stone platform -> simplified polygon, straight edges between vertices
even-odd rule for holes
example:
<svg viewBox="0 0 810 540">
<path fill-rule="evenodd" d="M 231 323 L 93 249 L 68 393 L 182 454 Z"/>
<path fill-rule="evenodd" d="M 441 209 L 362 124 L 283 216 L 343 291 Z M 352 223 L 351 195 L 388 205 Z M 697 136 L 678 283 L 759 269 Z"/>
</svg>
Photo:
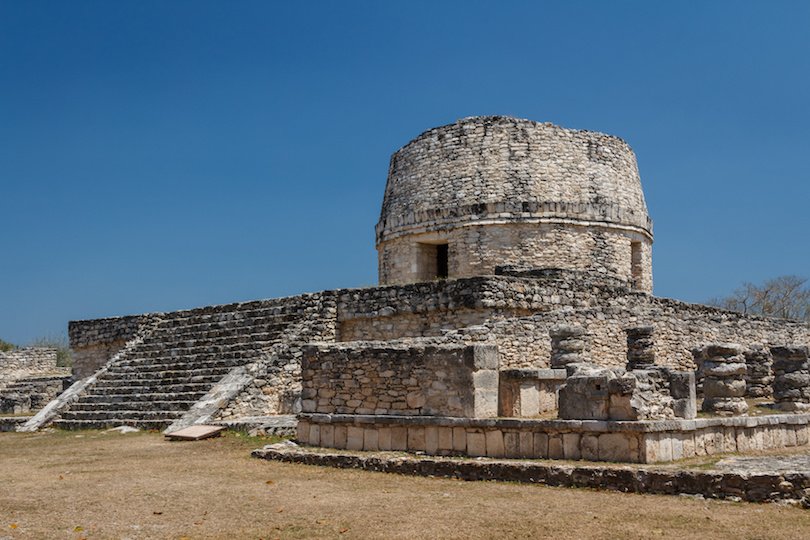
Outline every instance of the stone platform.
<svg viewBox="0 0 810 540">
<path fill-rule="evenodd" d="M 304 414 L 299 416 L 297 440 L 307 445 L 350 450 L 422 452 L 433 455 L 459 455 L 477 457 L 585 460 L 636 463 L 656 463 L 708 455 L 810 446 L 810 414 L 781 414 L 752 417 L 726 417 L 648 421 L 607 421 L 549 420 L 506 418 L 477 419 L 452 417 L 374 415 Z"/>
<path fill-rule="evenodd" d="M 693 496 L 755 502 L 788 501 L 810 507 L 810 453 L 788 456 L 773 456 L 754 458 L 766 469 L 762 470 L 748 470 L 745 465 L 735 466 L 726 460 L 719 462 L 716 467 L 694 469 L 665 466 L 624 465 L 618 466 L 589 464 L 580 466 L 537 461 L 503 460 L 488 458 L 465 459 L 406 455 L 388 452 L 358 454 L 345 451 L 303 448 L 284 443 L 271 445 L 253 451 L 251 456 L 268 460 L 420 476 L 440 477 L 470 480 L 511 481 L 565 487 L 579 487 L 627 492 Z M 795 467 L 768 469 L 766 464 L 770 462 L 794 463 Z"/>
</svg>

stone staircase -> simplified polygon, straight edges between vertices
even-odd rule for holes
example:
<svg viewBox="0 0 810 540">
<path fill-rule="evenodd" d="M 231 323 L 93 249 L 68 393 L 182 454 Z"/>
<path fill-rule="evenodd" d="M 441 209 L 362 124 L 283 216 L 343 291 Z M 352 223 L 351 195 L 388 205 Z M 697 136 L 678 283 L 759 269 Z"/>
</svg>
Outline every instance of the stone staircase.
<svg viewBox="0 0 810 540">
<path fill-rule="evenodd" d="M 283 339 L 285 331 L 301 317 L 293 308 L 268 301 L 226 306 L 218 306 L 168 314 L 143 340 L 106 369 L 84 393 L 64 411 L 54 425 L 64 429 L 103 428 L 123 425 L 162 430 L 178 419 L 233 368 L 254 362 Z"/>
<path fill-rule="evenodd" d="M 64 390 L 71 377 L 67 374 L 55 374 L 48 376 L 27 377 L 15 380 L 5 385 L 0 391 L 0 414 L 9 413 L 15 414 L 26 413 L 38 410 Z"/>
</svg>

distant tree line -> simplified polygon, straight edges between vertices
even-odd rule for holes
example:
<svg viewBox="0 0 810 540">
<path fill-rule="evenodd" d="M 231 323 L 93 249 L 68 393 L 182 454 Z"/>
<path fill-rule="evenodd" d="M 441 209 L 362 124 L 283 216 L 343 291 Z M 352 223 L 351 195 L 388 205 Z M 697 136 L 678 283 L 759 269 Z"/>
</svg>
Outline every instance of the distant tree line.
<svg viewBox="0 0 810 540">
<path fill-rule="evenodd" d="M 718 307 L 747 314 L 798 320 L 810 320 L 810 285 L 807 278 L 791 275 L 786 275 L 767 280 L 761 284 L 745 283 L 728 296 L 709 299 L 708 304 Z"/>
</svg>

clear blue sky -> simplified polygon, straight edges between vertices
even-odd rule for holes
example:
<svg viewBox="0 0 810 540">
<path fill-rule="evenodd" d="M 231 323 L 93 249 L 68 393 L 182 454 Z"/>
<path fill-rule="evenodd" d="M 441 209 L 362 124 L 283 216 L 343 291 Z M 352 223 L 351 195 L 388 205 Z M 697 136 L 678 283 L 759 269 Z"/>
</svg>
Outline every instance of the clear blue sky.
<svg viewBox="0 0 810 540">
<path fill-rule="evenodd" d="M 504 114 L 619 135 L 636 151 L 655 230 L 654 265 L 655 294 L 694 301 L 729 292 L 741 283 L 786 274 L 810 275 L 810 1 L 683 1 L 381 2 L 0 1 L 0 338 L 23 344 L 39 336 L 66 333 L 67 320 L 176 309 L 376 283 L 374 235 L 390 154 L 424 130 L 470 115 Z"/>
</svg>

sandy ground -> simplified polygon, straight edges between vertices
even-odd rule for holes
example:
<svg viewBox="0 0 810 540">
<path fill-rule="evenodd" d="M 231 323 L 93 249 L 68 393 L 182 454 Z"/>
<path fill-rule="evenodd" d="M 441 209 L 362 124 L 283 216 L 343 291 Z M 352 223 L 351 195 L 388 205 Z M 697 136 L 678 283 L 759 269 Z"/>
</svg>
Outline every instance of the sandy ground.
<svg viewBox="0 0 810 540">
<path fill-rule="evenodd" d="M 810 538 L 810 511 L 784 506 L 697 500 L 691 498 L 628 494 L 516 484 L 409 477 L 270 462 L 249 457 L 249 450 L 266 442 L 232 435 L 193 443 L 166 442 L 159 434 L 139 433 L 56 432 L 35 434 L 0 433 L 0 538 L 544 538 L 780 538 L 791 539 Z"/>
</svg>

